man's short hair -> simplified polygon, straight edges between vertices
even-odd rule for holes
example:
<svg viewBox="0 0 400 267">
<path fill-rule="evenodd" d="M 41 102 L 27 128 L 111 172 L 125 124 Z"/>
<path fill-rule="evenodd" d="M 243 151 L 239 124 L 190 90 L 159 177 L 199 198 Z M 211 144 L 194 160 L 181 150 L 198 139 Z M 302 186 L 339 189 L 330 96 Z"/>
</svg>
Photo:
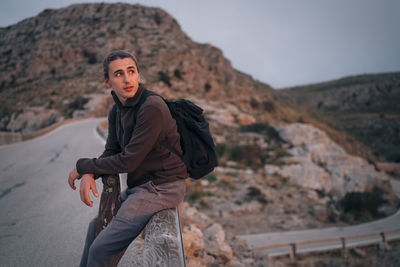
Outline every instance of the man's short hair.
<svg viewBox="0 0 400 267">
<path fill-rule="evenodd" d="M 139 72 L 139 66 L 137 61 L 135 57 L 131 54 L 123 50 L 115 50 L 108 54 L 103 63 L 104 77 L 107 79 L 109 79 L 108 71 L 109 71 L 109 63 L 117 59 L 130 58 L 135 62 L 137 68 L 138 74 Z"/>
</svg>

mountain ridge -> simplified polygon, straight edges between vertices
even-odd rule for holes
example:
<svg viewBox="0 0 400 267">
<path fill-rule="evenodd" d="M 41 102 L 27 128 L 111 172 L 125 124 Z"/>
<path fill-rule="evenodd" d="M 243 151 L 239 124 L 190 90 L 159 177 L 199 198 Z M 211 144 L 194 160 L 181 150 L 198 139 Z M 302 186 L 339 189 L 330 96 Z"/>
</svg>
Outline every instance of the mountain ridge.
<svg viewBox="0 0 400 267">
<path fill-rule="evenodd" d="M 354 137 L 359 141 L 370 147 L 374 151 L 374 155 L 382 161 L 400 162 L 400 118 L 400 72 L 391 72 L 376 74 L 351 76 L 322 83 L 294 87 L 285 89 L 281 91 L 287 98 L 288 102 L 292 107 L 296 107 L 307 111 L 310 116 L 326 123 L 331 127 L 339 131 L 342 131 Z"/>
</svg>

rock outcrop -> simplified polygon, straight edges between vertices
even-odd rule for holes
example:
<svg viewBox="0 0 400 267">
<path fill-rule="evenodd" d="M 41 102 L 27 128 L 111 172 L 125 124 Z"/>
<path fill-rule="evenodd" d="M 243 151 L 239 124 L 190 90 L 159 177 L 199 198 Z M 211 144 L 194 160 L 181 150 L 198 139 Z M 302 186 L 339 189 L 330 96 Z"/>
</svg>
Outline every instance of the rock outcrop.
<svg viewBox="0 0 400 267">
<path fill-rule="evenodd" d="M 392 206 L 397 200 L 396 194 L 393 191 L 390 184 L 390 177 L 383 172 L 379 172 L 374 165 L 361 158 L 349 155 L 339 146 L 328 138 L 326 134 L 320 130 L 310 125 L 297 123 L 277 128 L 281 137 L 291 145 L 288 151 L 292 156 L 285 158 L 286 162 L 290 161 L 290 164 L 279 166 L 266 165 L 265 170 L 267 174 L 271 175 L 275 173 L 287 177 L 293 182 L 303 187 L 321 191 L 331 195 L 338 199 L 343 198 L 347 193 L 356 192 L 369 192 L 377 188 L 381 190 L 385 200 Z"/>
</svg>

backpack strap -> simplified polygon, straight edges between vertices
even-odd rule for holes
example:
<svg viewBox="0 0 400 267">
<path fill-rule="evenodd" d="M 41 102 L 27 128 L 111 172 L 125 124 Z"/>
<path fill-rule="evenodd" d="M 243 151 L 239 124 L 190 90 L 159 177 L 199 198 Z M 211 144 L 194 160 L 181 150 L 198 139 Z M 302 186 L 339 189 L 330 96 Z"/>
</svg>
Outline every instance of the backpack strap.
<svg viewBox="0 0 400 267">
<path fill-rule="evenodd" d="M 152 95 L 156 95 L 161 97 L 161 96 L 154 92 L 149 90 L 145 89 L 141 96 L 141 97 L 139 101 L 135 107 L 134 118 L 136 124 L 137 116 L 138 112 L 143 103 L 146 101 L 147 97 Z"/>
<path fill-rule="evenodd" d="M 173 153 L 178 156 L 183 160 L 183 155 L 180 153 L 172 146 L 165 140 L 164 139 L 161 143 L 161 144 Z"/>
<path fill-rule="evenodd" d="M 136 124 L 137 116 L 138 112 L 141 106 L 146 100 L 148 96 L 155 95 L 161 97 L 166 104 L 168 108 L 169 109 L 168 105 L 165 99 L 160 95 L 152 91 L 145 89 L 138 103 L 135 108 L 134 116 L 135 122 Z M 183 155 L 180 153 L 172 146 L 165 140 L 163 140 L 160 144 L 167 148 L 169 150 L 173 153 L 180 157 L 183 161 Z"/>
</svg>

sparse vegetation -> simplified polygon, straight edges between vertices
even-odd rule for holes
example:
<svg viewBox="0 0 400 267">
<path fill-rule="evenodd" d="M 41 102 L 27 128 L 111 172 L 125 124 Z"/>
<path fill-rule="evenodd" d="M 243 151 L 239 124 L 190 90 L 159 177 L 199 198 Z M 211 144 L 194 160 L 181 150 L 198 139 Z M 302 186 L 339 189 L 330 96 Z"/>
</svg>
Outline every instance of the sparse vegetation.
<svg viewBox="0 0 400 267">
<path fill-rule="evenodd" d="M 380 215 L 378 211 L 379 206 L 380 206 L 386 202 L 383 200 L 381 191 L 376 188 L 370 192 L 353 192 L 347 193 L 343 199 L 339 203 L 340 207 L 344 213 L 344 219 L 349 220 L 353 218 L 357 220 L 362 219 L 360 218 L 376 217 Z"/>
<path fill-rule="evenodd" d="M 230 144 L 220 143 L 216 145 L 216 151 L 221 163 L 229 161 L 237 162 L 240 166 L 238 167 L 250 167 L 253 169 L 257 169 L 262 167 L 266 164 L 276 165 L 280 165 L 284 164 L 283 157 L 291 156 L 287 151 L 279 142 L 284 142 L 274 128 L 269 126 L 266 128 L 265 124 L 257 124 L 247 127 L 242 127 L 241 132 L 244 128 L 247 131 L 262 132 L 269 131 L 269 140 L 272 139 L 272 144 L 269 148 L 262 147 L 256 143 L 242 144 Z"/>
<path fill-rule="evenodd" d="M 172 86 L 169 76 L 165 73 L 161 71 L 158 72 L 159 78 L 159 80 L 163 82 L 169 87 L 171 87 Z"/>
<path fill-rule="evenodd" d="M 175 69 L 174 72 L 174 77 L 180 80 L 182 80 L 182 75 L 179 69 Z"/>
<path fill-rule="evenodd" d="M 200 201 L 204 195 L 204 191 L 203 187 L 200 183 L 200 181 L 191 181 L 188 186 L 187 189 L 185 196 L 185 201 L 187 201 L 191 203 L 193 203 L 197 201 Z"/>
<path fill-rule="evenodd" d="M 235 145 L 231 147 L 230 148 L 229 155 L 229 159 L 240 163 L 244 166 L 251 166 L 251 167 L 256 169 L 261 167 L 265 164 L 266 160 L 269 156 L 267 150 L 263 149 L 256 145 L 245 145 L 243 146 L 239 145 Z"/>
<path fill-rule="evenodd" d="M 221 188 L 228 190 L 236 190 L 237 188 L 236 182 L 232 176 L 224 175 L 219 179 L 218 186 Z"/>
<path fill-rule="evenodd" d="M 213 182 L 217 181 L 217 176 L 216 178 L 215 174 L 211 173 L 209 174 L 202 179 L 205 179 L 209 181 L 209 182 Z"/>
<path fill-rule="evenodd" d="M 271 113 L 275 111 L 276 109 L 274 102 L 270 101 L 263 101 L 262 104 L 263 110 L 264 110 Z"/>
<path fill-rule="evenodd" d="M 255 200 L 263 204 L 268 204 L 268 201 L 265 196 L 259 188 L 254 186 L 249 186 L 247 189 L 247 193 L 244 200 L 246 201 L 250 201 Z"/>
<path fill-rule="evenodd" d="M 64 107 L 64 116 L 68 118 L 71 118 L 75 110 L 82 110 L 84 109 L 84 105 L 88 102 L 89 99 L 78 95 L 74 100 Z"/>
<path fill-rule="evenodd" d="M 273 141 L 277 143 L 285 143 L 285 142 L 281 137 L 275 128 L 271 126 L 267 123 L 256 123 L 248 125 L 244 126 L 241 126 L 239 129 L 240 132 L 253 132 L 265 135 L 268 139 L 268 140 Z"/>
<path fill-rule="evenodd" d="M 204 88 L 205 92 L 209 92 L 211 89 L 212 88 L 210 84 L 209 83 L 205 83 L 204 86 Z"/>
</svg>

